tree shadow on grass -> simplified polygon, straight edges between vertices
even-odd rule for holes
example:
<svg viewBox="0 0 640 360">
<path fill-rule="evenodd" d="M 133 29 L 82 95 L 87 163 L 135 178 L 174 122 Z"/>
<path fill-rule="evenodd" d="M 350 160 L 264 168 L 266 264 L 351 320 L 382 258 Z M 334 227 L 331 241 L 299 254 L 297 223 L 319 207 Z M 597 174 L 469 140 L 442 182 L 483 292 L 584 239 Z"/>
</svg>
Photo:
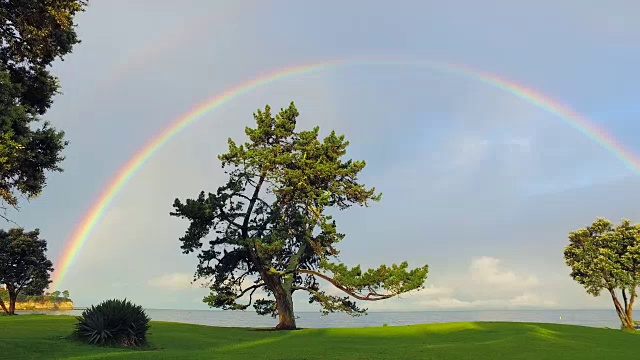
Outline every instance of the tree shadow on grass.
<svg viewBox="0 0 640 360">
<path fill-rule="evenodd" d="M 270 328 L 247 328 L 248 331 L 265 332 L 281 332 L 296 331 L 307 330 L 304 328 L 299 328 L 292 330 L 279 330 L 273 327 L 268 327 Z"/>
<path fill-rule="evenodd" d="M 603 348 L 603 338 L 614 334 L 612 330 L 596 329 L 587 330 L 583 327 L 554 324 L 487 322 L 437 324 L 356 328 L 304 329 L 295 331 L 277 331 L 265 328 L 231 328 L 221 332 L 219 328 L 190 328 L 188 336 L 180 327 L 162 335 L 163 348 L 155 355 L 136 351 L 114 352 L 86 355 L 82 357 L 90 359 L 127 358 L 134 354 L 145 358 L 164 357 L 188 358 L 201 356 L 240 359 L 258 357 L 269 359 L 342 359 L 397 358 L 401 356 L 407 358 L 462 358 L 473 352 L 480 359 L 507 358 L 509 354 L 517 353 L 527 359 L 551 353 L 561 357 L 588 353 L 596 358 L 604 352 L 611 351 Z M 607 339 L 605 348 L 618 346 Z M 182 342 L 187 339 L 192 340 L 188 345 Z M 616 341 L 626 341 L 615 336 Z"/>
<path fill-rule="evenodd" d="M 357 328 L 301 329 L 293 331 L 275 331 L 274 329 L 258 328 L 246 329 L 252 332 L 267 332 L 271 334 L 264 338 L 236 343 L 213 349 L 214 352 L 225 352 L 232 351 L 236 352 L 243 350 L 247 351 L 254 347 L 259 346 L 263 348 L 274 346 L 290 349 L 297 347 L 289 341 L 301 344 L 325 343 L 330 344 L 334 347 L 365 347 L 374 344 L 384 347 L 394 348 L 398 344 L 398 340 L 403 340 L 408 343 L 427 339 L 433 343 L 428 346 L 437 347 L 455 346 L 461 343 L 468 345 L 477 344 L 475 345 L 494 343 L 502 341 L 493 339 L 489 340 L 485 338 L 473 339 L 475 334 L 483 330 L 483 325 L 479 323 L 450 323 L 448 324 L 432 324 L 420 326 L 392 326 Z M 451 337 L 453 333 L 455 338 L 453 343 Z M 320 349 L 329 349 L 326 345 Z"/>
<path fill-rule="evenodd" d="M 475 350 L 485 348 L 500 352 L 506 349 L 519 350 L 525 352 L 535 352 L 537 346 L 556 350 L 560 353 L 566 350 L 595 346 L 591 340 L 596 330 L 596 336 L 613 335 L 611 330 L 600 329 L 585 329 L 584 327 L 559 324 L 499 322 L 468 322 L 466 323 L 449 323 L 403 326 L 392 326 L 357 328 L 306 329 L 298 331 L 279 332 L 268 331 L 265 338 L 233 344 L 214 350 L 223 352 L 230 351 L 250 352 L 252 348 L 258 346 L 265 350 L 274 349 L 285 352 L 292 352 L 296 348 L 311 348 L 328 349 L 328 343 L 333 350 L 343 349 L 346 353 L 349 349 L 356 352 L 361 351 L 366 353 L 367 349 L 376 348 L 384 352 L 386 348 L 401 351 L 419 347 L 426 351 L 439 349 L 446 352 L 461 349 Z M 250 329 L 249 331 L 264 331 L 267 329 Z"/>
</svg>

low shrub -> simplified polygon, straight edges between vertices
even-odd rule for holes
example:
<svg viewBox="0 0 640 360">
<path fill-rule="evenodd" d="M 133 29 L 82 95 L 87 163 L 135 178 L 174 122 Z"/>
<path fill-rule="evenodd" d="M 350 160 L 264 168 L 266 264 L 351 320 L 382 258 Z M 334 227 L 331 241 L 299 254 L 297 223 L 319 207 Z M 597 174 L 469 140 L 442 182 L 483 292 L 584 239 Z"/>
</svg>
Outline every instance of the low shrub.
<svg viewBox="0 0 640 360">
<path fill-rule="evenodd" d="M 73 333 L 74 337 L 86 343 L 96 345 L 109 345 L 114 346 L 118 345 L 139 347 L 147 344 L 147 332 L 150 326 L 149 323 L 150 319 L 142 307 L 134 304 L 126 300 L 118 300 L 114 299 L 105 301 L 95 306 L 92 306 L 84 311 L 81 316 L 77 317 L 78 322 Z"/>
</svg>

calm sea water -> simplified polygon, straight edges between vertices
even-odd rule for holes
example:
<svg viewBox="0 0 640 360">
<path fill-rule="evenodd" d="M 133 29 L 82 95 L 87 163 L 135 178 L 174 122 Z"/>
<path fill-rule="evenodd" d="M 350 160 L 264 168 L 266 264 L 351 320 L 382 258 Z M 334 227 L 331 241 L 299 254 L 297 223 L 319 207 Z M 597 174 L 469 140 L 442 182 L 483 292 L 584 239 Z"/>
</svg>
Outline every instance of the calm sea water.
<svg viewBox="0 0 640 360">
<path fill-rule="evenodd" d="M 606 327 L 618 329 L 620 325 L 618 318 L 614 310 L 530 310 L 510 311 L 435 311 L 413 312 L 372 312 L 365 316 L 354 318 L 344 314 L 331 314 L 327 316 L 322 316 L 316 312 L 298 312 L 297 326 L 305 328 L 346 327 L 363 327 L 389 325 L 402 325 L 449 322 L 492 321 L 555 323 L 579 325 L 597 327 Z M 147 309 L 148 315 L 154 320 L 217 326 L 242 327 L 270 327 L 276 325 L 276 320 L 270 317 L 259 316 L 253 312 L 240 312 L 209 310 L 169 310 Z M 72 310 L 68 311 L 40 312 L 49 314 L 62 315 L 80 315 L 83 310 Z"/>
</svg>

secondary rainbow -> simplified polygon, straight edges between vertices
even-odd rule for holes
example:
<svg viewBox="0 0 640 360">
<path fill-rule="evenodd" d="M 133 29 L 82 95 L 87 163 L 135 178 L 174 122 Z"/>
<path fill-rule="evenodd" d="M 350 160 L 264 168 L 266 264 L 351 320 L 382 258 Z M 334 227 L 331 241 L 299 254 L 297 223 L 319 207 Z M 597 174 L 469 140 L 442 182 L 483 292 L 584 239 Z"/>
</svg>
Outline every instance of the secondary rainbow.
<svg viewBox="0 0 640 360">
<path fill-rule="evenodd" d="M 512 94 L 555 115 L 563 121 L 603 147 L 636 173 L 640 174 L 640 160 L 603 129 L 560 102 L 532 89 L 490 73 L 476 70 L 466 66 L 423 60 L 395 60 L 363 58 L 365 59 L 338 59 L 293 66 L 267 73 L 228 89 L 210 98 L 171 122 L 167 127 L 149 141 L 133 156 L 125 164 L 111 179 L 85 214 L 66 243 L 57 261 L 58 269 L 53 275 L 52 289 L 57 289 L 92 231 L 105 211 L 122 188 L 146 162 L 160 148 L 183 129 L 201 118 L 210 111 L 231 101 L 240 96 L 257 88 L 282 79 L 345 65 L 410 66 L 423 66 L 439 71 L 458 75 L 477 80 Z"/>
<path fill-rule="evenodd" d="M 143 67 L 147 67 L 156 60 L 164 57 L 164 54 L 173 51 L 181 45 L 183 45 L 187 39 L 193 38 L 196 33 L 207 33 L 207 26 L 218 22 L 223 23 L 236 20 L 237 17 L 245 13 L 256 4 L 252 1 L 232 12 L 215 12 L 200 16 L 181 23 L 171 32 L 163 35 L 156 39 L 144 43 L 135 51 L 121 60 L 122 60 L 111 73 L 110 77 L 98 82 L 97 87 L 98 92 L 108 91 L 112 87 L 128 74 Z"/>
</svg>

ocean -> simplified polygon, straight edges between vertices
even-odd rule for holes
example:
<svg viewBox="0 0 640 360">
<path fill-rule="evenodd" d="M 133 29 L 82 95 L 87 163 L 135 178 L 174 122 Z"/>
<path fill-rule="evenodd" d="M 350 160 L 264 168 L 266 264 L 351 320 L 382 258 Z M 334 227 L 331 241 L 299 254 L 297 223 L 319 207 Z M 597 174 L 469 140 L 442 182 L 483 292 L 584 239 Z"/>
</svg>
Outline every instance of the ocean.
<svg viewBox="0 0 640 360">
<path fill-rule="evenodd" d="M 398 312 L 370 312 L 368 315 L 354 318 L 344 314 L 330 314 L 324 317 L 318 312 L 297 312 L 297 325 L 302 328 L 353 327 L 383 326 L 385 324 L 392 326 L 431 323 L 452 322 L 494 321 L 507 322 L 527 322 L 569 324 L 596 327 L 620 328 L 620 323 L 614 309 L 611 310 L 523 310 L 447 311 Z M 153 320 L 228 327 L 271 327 L 276 325 L 277 321 L 269 316 L 261 316 L 252 311 L 188 310 L 178 310 L 146 309 L 147 313 Z M 83 310 L 71 310 L 67 311 L 44 311 L 39 313 L 79 316 Z M 22 313 L 34 313 L 32 312 L 18 312 Z"/>
</svg>

